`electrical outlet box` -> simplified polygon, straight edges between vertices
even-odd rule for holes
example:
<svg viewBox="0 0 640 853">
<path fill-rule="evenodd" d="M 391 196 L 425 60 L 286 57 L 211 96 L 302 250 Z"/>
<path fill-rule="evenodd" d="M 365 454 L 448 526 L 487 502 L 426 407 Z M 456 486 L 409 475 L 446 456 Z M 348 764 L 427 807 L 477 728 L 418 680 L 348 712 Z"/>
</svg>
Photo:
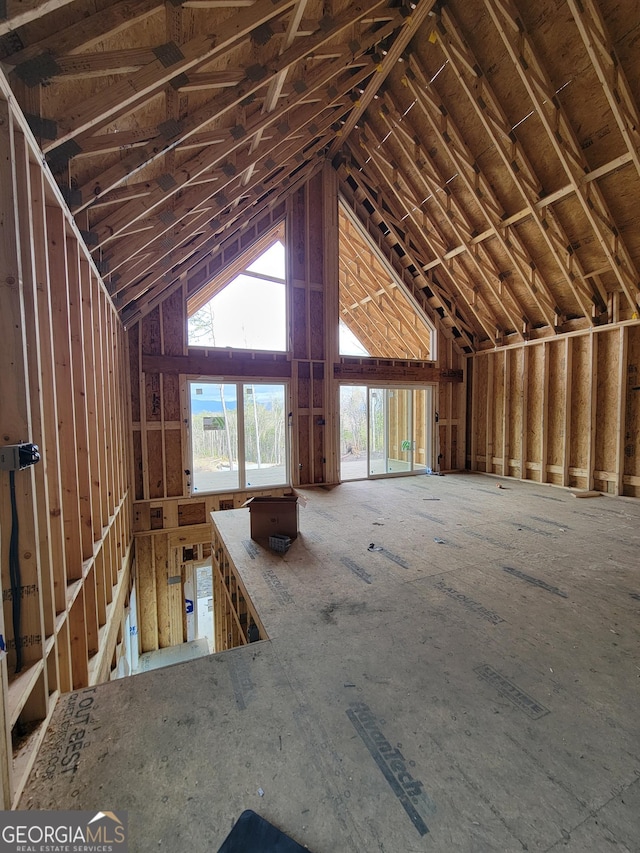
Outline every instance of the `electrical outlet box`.
<svg viewBox="0 0 640 853">
<path fill-rule="evenodd" d="M 18 444 L 10 445 L 0 447 L 0 470 L 14 471 L 26 468 L 40 461 L 40 455 L 38 446 L 30 443 L 22 443 Z"/>
</svg>

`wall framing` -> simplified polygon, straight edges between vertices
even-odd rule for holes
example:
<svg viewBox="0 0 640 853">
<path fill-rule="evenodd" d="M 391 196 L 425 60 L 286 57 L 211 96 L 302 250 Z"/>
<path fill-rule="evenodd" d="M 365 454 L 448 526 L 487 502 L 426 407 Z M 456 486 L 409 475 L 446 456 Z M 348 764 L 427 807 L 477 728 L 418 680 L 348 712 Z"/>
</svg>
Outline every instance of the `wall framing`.
<svg viewBox="0 0 640 853">
<path fill-rule="evenodd" d="M 120 321 L 95 266 L 11 94 L 1 80 L 0 115 L 1 252 L 2 258 L 0 337 L 4 366 L 0 374 L 0 433 L 3 445 L 29 440 L 40 447 L 42 462 L 15 474 L 19 534 L 21 619 L 19 638 L 14 636 L 8 557 L 12 524 L 8 472 L 0 471 L 0 547 L 2 559 L 3 606 L 0 627 L 7 651 L 0 662 L 2 685 L 2 729 L 0 741 L 1 796 L 4 809 L 16 805 L 59 694 L 107 680 L 121 650 L 125 606 L 130 592 L 132 560 L 131 511 L 127 431 L 128 401 L 124 393 L 126 340 Z M 22 669 L 16 673 L 17 646 L 22 652 Z"/>
<path fill-rule="evenodd" d="M 640 322 L 628 321 L 614 326 L 597 327 L 588 332 L 476 354 L 469 358 L 473 366 L 471 436 L 471 449 L 468 460 L 471 470 L 622 496 L 640 497 L 640 399 L 638 377 L 640 361 Z"/>
</svg>

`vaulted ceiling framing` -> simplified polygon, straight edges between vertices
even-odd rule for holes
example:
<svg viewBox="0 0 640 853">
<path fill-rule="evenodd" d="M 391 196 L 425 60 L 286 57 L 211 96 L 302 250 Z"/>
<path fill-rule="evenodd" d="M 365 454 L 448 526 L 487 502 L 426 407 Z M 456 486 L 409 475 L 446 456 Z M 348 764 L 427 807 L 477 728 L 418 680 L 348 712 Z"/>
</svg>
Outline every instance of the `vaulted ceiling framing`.
<svg viewBox="0 0 640 853">
<path fill-rule="evenodd" d="M 9 0 L 0 7 L 0 61 L 126 323 L 140 318 L 196 269 L 205 270 L 230 240 L 258 231 L 293 189 L 330 158 L 338 172 L 343 198 L 402 278 L 418 308 L 441 324 L 466 352 L 635 318 L 638 312 L 640 252 L 640 107 L 640 18 L 634 0 L 483 0 L 436 3 L 431 0 L 166 0 L 53 0 L 38 3 Z"/>
</svg>

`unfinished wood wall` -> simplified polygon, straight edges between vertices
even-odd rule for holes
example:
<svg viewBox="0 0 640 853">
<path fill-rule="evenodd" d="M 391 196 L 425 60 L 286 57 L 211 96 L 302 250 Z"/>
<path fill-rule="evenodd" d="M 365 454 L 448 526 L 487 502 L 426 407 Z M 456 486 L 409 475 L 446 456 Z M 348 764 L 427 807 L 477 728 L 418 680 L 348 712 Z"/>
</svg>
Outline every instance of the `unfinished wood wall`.
<svg viewBox="0 0 640 853">
<path fill-rule="evenodd" d="M 59 694 L 105 681 L 116 664 L 130 584 L 132 509 L 129 487 L 128 422 L 124 331 L 96 269 L 50 175 L 41 167 L 41 155 L 5 85 L 0 90 L 0 244 L 1 250 L 0 309 L 0 440 L 3 445 L 29 441 L 38 445 L 43 459 L 31 468 L 15 472 L 21 610 L 19 636 L 14 636 L 14 594 L 8 569 L 12 519 L 8 471 L 0 471 L 0 539 L 3 599 L 0 629 L 7 651 L 1 662 L 3 723 L 0 740 L 1 793 L 4 809 L 16 802 Z M 18 648 L 23 664 L 17 673 Z"/>
<path fill-rule="evenodd" d="M 287 249 L 289 292 L 289 321 L 293 384 L 293 483 L 299 485 L 338 481 L 339 461 L 334 438 L 336 413 L 331 392 L 333 365 L 338 359 L 338 241 L 337 176 L 328 163 L 323 170 L 289 197 L 287 219 Z"/>
<path fill-rule="evenodd" d="M 438 419 L 436 429 L 438 467 L 441 472 L 448 471 L 461 470 L 465 469 L 466 449 L 466 382 L 440 382 L 437 387 L 436 402 L 436 410 Z M 441 328 L 438 333 L 438 364 L 441 369 L 447 371 L 462 371 L 464 375 L 468 361 L 456 344 L 449 330 L 445 336 Z"/>
<path fill-rule="evenodd" d="M 479 353 L 469 359 L 471 389 L 471 416 L 469 424 L 469 460 L 471 469 L 570 487 L 596 490 L 615 495 L 640 496 L 640 383 L 637 376 L 640 366 L 640 323 L 632 322 L 545 342 L 538 342 L 492 352 Z"/>
</svg>

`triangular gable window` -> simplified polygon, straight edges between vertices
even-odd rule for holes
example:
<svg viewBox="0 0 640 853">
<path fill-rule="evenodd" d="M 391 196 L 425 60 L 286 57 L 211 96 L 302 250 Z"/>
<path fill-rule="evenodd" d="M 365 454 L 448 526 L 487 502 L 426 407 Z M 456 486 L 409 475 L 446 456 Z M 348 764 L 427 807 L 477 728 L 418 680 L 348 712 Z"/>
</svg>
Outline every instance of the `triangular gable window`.
<svg viewBox="0 0 640 853">
<path fill-rule="evenodd" d="M 188 345 L 212 348 L 235 348 L 249 350 L 286 351 L 286 321 L 285 252 L 283 228 L 279 227 L 229 268 L 188 299 Z"/>
</svg>

